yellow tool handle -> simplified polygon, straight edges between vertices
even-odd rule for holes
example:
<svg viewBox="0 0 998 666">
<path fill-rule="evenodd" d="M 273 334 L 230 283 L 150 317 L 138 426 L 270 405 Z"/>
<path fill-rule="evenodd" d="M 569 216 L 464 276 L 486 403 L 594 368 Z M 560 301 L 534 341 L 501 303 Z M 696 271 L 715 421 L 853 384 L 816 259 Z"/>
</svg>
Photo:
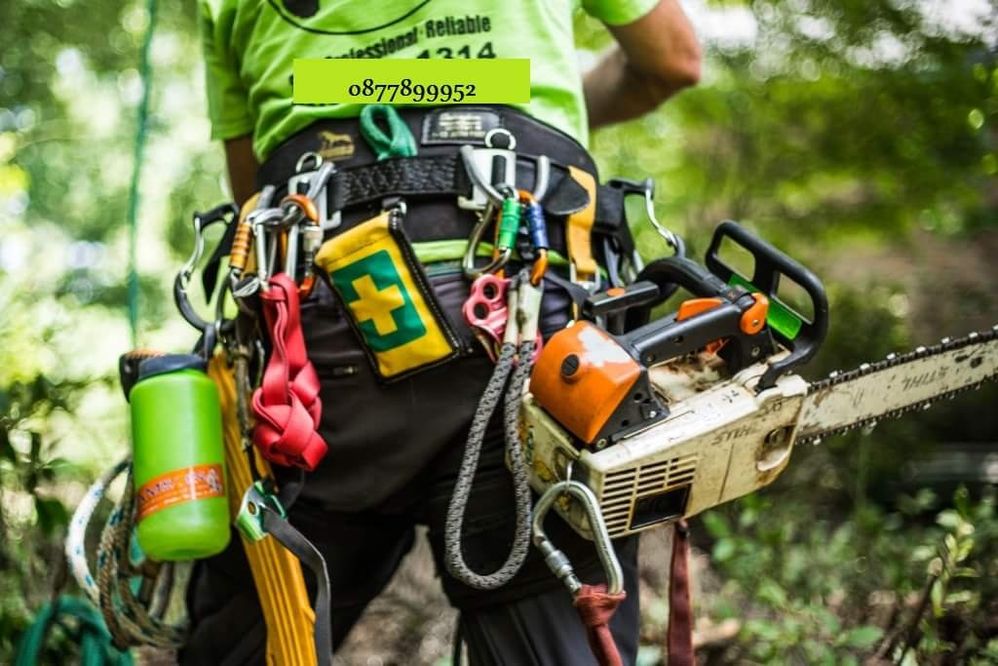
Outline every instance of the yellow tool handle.
<svg viewBox="0 0 998 666">
<path fill-rule="evenodd" d="M 567 248 L 570 260 L 575 269 L 576 282 L 590 282 L 595 280 L 598 270 L 598 265 L 594 258 L 592 248 L 592 229 L 595 220 L 596 204 L 596 185 L 595 178 L 589 173 L 570 165 L 568 168 L 570 176 L 585 189 L 589 196 L 589 201 L 587 206 L 581 210 L 569 215 L 566 226 L 567 238 Z"/>
<path fill-rule="evenodd" d="M 243 537 L 242 541 L 259 597 L 267 630 L 267 664 L 274 666 L 317 666 L 313 635 L 315 618 L 306 589 L 300 561 L 275 539 L 269 537 L 257 542 L 252 542 Z M 234 521 L 238 513 L 242 497 L 253 482 L 248 459 L 242 448 L 242 437 L 236 409 L 236 384 L 233 371 L 228 365 L 225 355 L 221 352 L 210 361 L 208 372 L 218 387 L 222 407 L 230 513 Z M 254 449 L 257 467 L 265 474 L 270 475 L 269 463 L 259 458 Z"/>
</svg>

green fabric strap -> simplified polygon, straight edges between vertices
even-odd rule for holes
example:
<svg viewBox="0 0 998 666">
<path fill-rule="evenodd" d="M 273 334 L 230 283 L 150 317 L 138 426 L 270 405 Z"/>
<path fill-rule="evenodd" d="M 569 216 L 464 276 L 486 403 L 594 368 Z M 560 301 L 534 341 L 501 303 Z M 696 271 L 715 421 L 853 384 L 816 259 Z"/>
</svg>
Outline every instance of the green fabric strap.
<svg viewBox="0 0 998 666">
<path fill-rule="evenodd" d="M 42 662 L 44 644 L 50 627 L 56 625 L 65 626 L 67 620 L 71 622 L 80 643 L 80 665 L 85 666 L 130 666 L 134 663 L 129 652 L 120 652 L 112 646 L 111 637 L 99 612 L 91 605 L 85 601 L 76 597 L 65 595 L 58 598 L 54 604 L 48 603 L 40 610 L 35 619 L 21 637 L 13 666 L 34 666 Z"/>
<path fill-rule="evenodd" d="M 463 239 L 416 242 L 412 243 L 413 250 L 420 263 L 427 264 L 461 260 L 466 250 L 468 241 Z M 549 266 L 559 267 L 568 266 L 569 263 L 566 258 L 554 251 L 548 251 Z M 491 257 L 493 253 L 493 244 L 486 242 L 480 242 L 476 250 L 476 256 L 483 257 Z"/>
<path fill-rule="evenodd" d="M 417 149 L 415 140 L 409 128 L 393 106 L 387 105 L 367 105 L 360 112 L 360 126 L 361 134 L 375 153 L 379 161 L 390 158 L 403 157 L 413 157 L 417 155 Z M 388 134 L 383 131 L 379 119 L 387 126 Z"/>
</svg>

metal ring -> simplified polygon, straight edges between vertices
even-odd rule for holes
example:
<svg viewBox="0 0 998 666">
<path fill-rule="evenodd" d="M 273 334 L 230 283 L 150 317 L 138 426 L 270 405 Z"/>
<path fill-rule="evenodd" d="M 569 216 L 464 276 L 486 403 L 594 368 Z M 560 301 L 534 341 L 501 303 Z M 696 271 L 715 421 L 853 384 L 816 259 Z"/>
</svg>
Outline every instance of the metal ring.
<svg viewBox="0 0 998 666">
<path fill-rule="evenodd" d="M 515 136 L 508 130 L 504 128 L 494 128 L 485 133 L 484 142 L 487 148 L 494 148 L 492 142 L 492 138 L 498 134 L 504 134 L 509 138 L 509 143 L 505 149 L 511 150 L 515 150 L 517 144 Z"/>
<path fill-rule="evenodd" d="M 297 161 L 295 167 L 295 173 L 299 174 L 307 170 L 314 170 L 318 168 L 324 159 L 316 152 L 312 151 L 309 151 L 302 154 Z M 306 160 L 314 160 L 314 166 L 310 169 L 305 169 Z"/>
</svg>

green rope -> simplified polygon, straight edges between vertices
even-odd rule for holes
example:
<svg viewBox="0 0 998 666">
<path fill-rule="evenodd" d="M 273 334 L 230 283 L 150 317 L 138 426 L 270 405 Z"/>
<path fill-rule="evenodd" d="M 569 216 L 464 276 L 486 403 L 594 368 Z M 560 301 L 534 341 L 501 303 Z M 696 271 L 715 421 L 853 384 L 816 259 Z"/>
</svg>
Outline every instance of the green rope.
<svg viewBox="0 0 998 666">
<path fill-rule="evenodd" d="M 70 630 L 73 634 L 73 641 L 80 644 L 80 665 L 85 666 L 131 666 L 133 662 L 129 651 L 121 652 L 113 647 L 110 634 L 105 625 L 103 619 L 94 607 L 85 601 L 73 596 L 64 595 L 58 598 L 55 603 L 48 603 L 43 606 L 32 623 L 20 638 L 13 666 L 34 666 L 42 662 L 43 650 L 49 630 L 54 626 L 60 626 Z M 69 626 L 65 621 L 72 621 Z"/>
<path fill-rule="evenodd" d="M 147 0 L 147 10 L 149 22 L 143 41 L 140 59 L 140 77 L 142 84 L 142 94 L 138 111 L 138 117 L 134 148 L 133 167 L 129 191 L 128 214 L 129 233 L 127 293 L 129 321 L 132 347 L 138 347 L 138 326 L 140 289 L 137 264 L 138 224 L 138 213 L 140 201 L 139 186 L 148 128 L 149 105 L 152 76 L 150 54 L 156 19 L 156 0 Z"/>
<path fill-rule="evenodd" d="M 415 140 L 408 126 L 393 106 L 387 105 L 366 105 L 360 112 L 360 126 L 361 134 L 375 153 L 378 161 L 396 157 L 413 157 L 417 155 L 417 149 Z M 379 118 L 387 126 L 388 134 L 383 131 L 379 122 Z"/>
</svg>

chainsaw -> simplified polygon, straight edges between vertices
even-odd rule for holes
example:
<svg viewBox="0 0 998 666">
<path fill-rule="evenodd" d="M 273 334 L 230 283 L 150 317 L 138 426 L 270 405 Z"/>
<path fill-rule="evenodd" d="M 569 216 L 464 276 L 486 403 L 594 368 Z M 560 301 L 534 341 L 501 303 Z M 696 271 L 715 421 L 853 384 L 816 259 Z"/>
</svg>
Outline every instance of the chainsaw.
<svg viewBox="0 0 998 666">
<path fill-rule="evenodd" d="M 582 309 L 586 317 L 552 336 L 537 358 L 523 405 L 524 449 L 532 488 L 540 494 L 566 479 L 578 480 L 592 492 L 610 538 L 617 538 L 699 513 L 769 485 L 786 469 L 795 443 L 818 443 L 824 438 L 922 408 L 993 379 L 998 375 L 998 327 L 884 359 L 810 384 L 794 371 L 816 354 L 828 329 L 828 303 L 822 283 L 808 269 L 732 221 L 717 227 L 703 265 L 679 256 L 656 260 L 644 268 L 634 283 L 589 297 Z M 553 506 L 581 536 L 594 538 L 587 508 L 566 498 Z M 749 252 L 755 263 L 749 276 L 723 262 L 720 250 L 730 242 Z M 649 321 L 651 310 L 681 288 L 693 295 L 672 314 Z M 807 299 L 781 298 L 780 281 L 795 283 Z"/>
</svg>

